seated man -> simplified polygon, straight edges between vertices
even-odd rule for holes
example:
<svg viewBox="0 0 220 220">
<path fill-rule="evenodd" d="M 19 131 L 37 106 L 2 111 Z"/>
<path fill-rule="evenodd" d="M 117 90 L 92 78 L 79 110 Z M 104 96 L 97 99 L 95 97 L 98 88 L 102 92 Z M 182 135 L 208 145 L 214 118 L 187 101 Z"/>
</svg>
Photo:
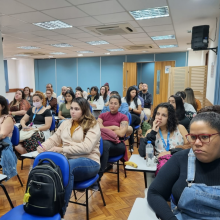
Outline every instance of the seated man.
<svg viewBox="0 0 220 220">
<path fill-rule="evenodd" d="M 49 83 L 46 85 L 46 90 L 48 89 L 52 89 L 53 90 L 53 85 Z M 55 92 L 53 91 L 52 96 L 53 98 L 57 98 L 57 96 Z M 44 94 L 45 98 L 46 96 L 46 92 Z"/>
</svg>

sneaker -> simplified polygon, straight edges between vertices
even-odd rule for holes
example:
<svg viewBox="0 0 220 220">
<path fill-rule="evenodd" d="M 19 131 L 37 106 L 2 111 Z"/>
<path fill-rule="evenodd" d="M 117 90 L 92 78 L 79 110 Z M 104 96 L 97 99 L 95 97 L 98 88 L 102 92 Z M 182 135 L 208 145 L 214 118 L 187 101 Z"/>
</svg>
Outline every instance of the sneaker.
<svg viewBox="0 0 220 220">
<path fill-rule="evenodd" d="M 132 152 L 134 151 L 133 146 L 134 145 L 130 145 L 129 151 Z"/>
<path fill-rule="evenodd" d="M 89 189 L 95 191 L 99 191 L 99 186 L 97 182 L 95 183 L 89 187 Z"/>
<path fill-rule="evenodd" d="M 105 171 L 103 172 L 107 172 L 113 168 L 113 164 L 108 163 L 106 169 L 105 167 Z"/>
</svg>

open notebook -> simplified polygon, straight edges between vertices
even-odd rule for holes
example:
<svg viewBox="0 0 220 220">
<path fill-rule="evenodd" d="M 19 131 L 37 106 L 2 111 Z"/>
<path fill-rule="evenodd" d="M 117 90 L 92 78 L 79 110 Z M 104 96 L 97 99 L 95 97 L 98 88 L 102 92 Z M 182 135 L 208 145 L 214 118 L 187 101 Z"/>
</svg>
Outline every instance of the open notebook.
<svg viewBox="0 0 220 220">
<path fill-rule="evenodd" d="M 37 152 L 39 151 L 33 151 L 32 153 L 31 151 L 32 157 L 36 158 L 35 157 L 40 153 Z"/>
</svg>

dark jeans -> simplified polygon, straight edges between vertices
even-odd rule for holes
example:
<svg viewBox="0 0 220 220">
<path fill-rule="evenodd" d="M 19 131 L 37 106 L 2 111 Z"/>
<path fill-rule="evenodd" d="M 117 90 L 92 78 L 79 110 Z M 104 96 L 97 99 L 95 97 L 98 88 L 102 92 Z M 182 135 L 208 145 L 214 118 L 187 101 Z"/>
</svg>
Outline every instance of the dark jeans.
<svg viewBox="0 0 220 220">
<path fill-rule="evenodd" d="M 118 144 L 116 144 L 110 141 L 104 140 L 103 141 L 103 154 L 102 154 L 100 162 L 101 162 L 101 167 L 99 173 L 100 178 L 102 177 L 108 162 L 109 156 L 116 156 L 123 155 L 125 152 L 125 144 L 122 142 Z"/>
<path fill-rule="evenodd" d="M 65 214 L 70 198 L 72 191 L 74 187 L 74 181 L 82 181 L 87 180 L 94 177 L 98 174 L 100 168 L 100 164 L 99 164 L 93 160 L 88 158 L 80 157 L 81 158 L 73 159 L 69 159 L 70 169 L 70 178 L 69 183 L 65 190 L 65 204 L 63 208 L 63 215 Z"/>
<path fill-rule="evenodd" d="M 130 125 L 133 129 L 134 130 L 134 127 L 135 127 L 141 123 L 140 117 L 134 114 L 131 114 L 131 124 Z M 134 141 L 134 132 L 133 130 L 133 132 L 130 136 L 129 141 L 129 145 L 133 145 Z"/>
</svg>

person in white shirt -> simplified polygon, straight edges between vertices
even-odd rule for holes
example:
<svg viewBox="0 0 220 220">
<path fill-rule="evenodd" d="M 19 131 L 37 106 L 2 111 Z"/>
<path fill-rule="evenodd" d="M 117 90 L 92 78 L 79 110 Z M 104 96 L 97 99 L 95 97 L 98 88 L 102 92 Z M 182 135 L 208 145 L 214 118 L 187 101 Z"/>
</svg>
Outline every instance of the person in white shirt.
<svg viewBox="0 0 220 220">
<path fill-rule="evenodd" d="M 65 103 L 65 94 L 67 90 L 67 87 L 65 86 L 63 86 L 61 91 L 61 95 L 57 97 L 57 104 L 59 104 L 59 106 L 64 103 Z"/>
<path fill-rule="evenodd" d="M 77 92 L 78 91 L 82 92 L 83 96 L 83 98 L 87 99 L 88 95 L 89 94 L 85 91 L 83 91 L 81 87 L 76 87 L 75 91 Z"/>
<path fill-rule="evenodd" d="M 140 99 L 138 97 L 138 93 L 137 89 L 133 86 L 132 86 L 128 88 L 126 96 L 121 99 L 122 103 L 126 102 L 128 104 L 130 113 L 131 113 L 131 121 L 130 126 L 132 126 L 134 131 L 134 127 L 135 127 L 140 124 L 141 120 L 140 119 L 140 115 L 142 110 L 141 103 Z M 129 139 L 129 141 L 130 151 L 133 152 L 134 134 L 133 132 Z"/>
<path fill-rule="evenodd" d="M 88 102 L 89 102 L 93 109 L 93 115 L 96 117 L 98 117 L 100 113 L 104 106 L 104 102 L 103 97 L 99 95 L 98 88 L 99 87 L 93 86 L 91 89 L 90 95 L 87 98 Z"/>
<path fill-rule="evenodd" d="M 54 90 L 53 89 L 53 85 L 49 83 L 46 85 L 46 91 L 47 89 L 51 89 Z M 55 92 L 54 91 L 53 92 L 52 96 L 53 98 L 57 98 L 57 96 Z M 44 94 L 45 98 L 46 96 L 46 92 Z"/>
</svg>

